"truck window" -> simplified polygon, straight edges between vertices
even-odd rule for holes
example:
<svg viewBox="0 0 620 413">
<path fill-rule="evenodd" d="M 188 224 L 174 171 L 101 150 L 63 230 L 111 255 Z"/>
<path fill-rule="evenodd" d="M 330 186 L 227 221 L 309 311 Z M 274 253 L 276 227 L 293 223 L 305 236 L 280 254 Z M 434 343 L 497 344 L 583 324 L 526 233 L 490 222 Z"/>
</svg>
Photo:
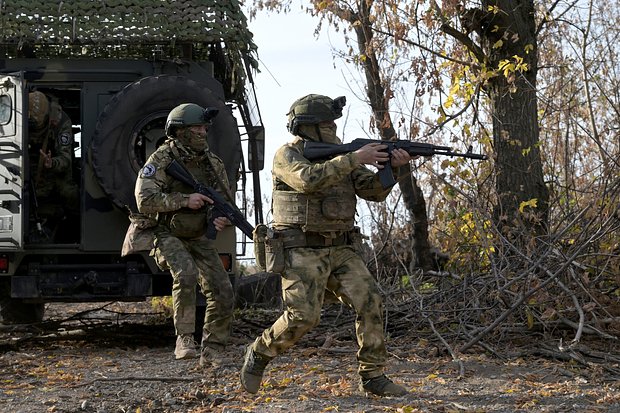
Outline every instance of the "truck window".
<svg viewBox="0 0 620 413">
<path fill-rule="evenodd" d="M 12 106 L 12 101 L 10 96 L 6 95 L 0 95 L 0 125 L 8 124 L 11 120 Z"/>
</svg>

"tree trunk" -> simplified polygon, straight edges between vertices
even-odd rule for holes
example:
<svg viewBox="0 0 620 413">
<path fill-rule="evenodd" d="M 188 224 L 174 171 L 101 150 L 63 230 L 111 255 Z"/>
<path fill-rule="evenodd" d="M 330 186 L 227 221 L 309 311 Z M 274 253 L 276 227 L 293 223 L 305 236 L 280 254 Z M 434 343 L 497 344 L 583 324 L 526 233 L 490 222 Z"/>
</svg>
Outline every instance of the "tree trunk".
<svg viewBox="0 0 620 413">
<path fill-rule="evenodd" d="M 362 65 L 366 79 L 367 93 L 374 118 L 375 124 L 382 140 L 392 140 L 396 135 L 389 112 L 389 98 L 384 87 L 381 77 L 381 73 L 376 54 L 372 48 L 372 23 L 370 19 L 370 1 L 366 9 L 360 8 L 360 14 L 352 17 L 352 23 L 357 20 L 360 24 L 352 24 L 356 33 L 360 55 L 363 56 Z M 415 265 L 425 270 L 437 269 L 432 255 L 428 237 L 428 220 L 425 200 L 421 188 L 417 185 L 417 181 L 411 172 L 411 167 L 408 165 L 403 168 L 404 173 L 408 173 L 411 179 L 405 179 L 399 183 L 404 202 L 413 222 L 412 228 L 414 229 L 412 238 L 415 255 Z"/>
<path fill-rule="evenodd" d="M 499 227 L 508 235 L 518 233 L 527 237 L 544 234 L 547 229 L 549 193 L 544 181 L 542 163 L 539 148 L 538 108 L 536 95 L 537 57 L 537 43 L 533 1 L 503 0 L 483 1 L 482 10 L 490 10 L 490 7 L 498 7 L 499 11 L 494 14 L 490 11 L 486 16 L 486 20 L 481 27 L 481 33 L 488 42 L 489 67 L 496 69 L 500 67 L 501 62 L 507 60 L 513 63 L 518 63 L 514 56 L 522 57 L 528 68 L 505 72 L 501 70 L 491 81 L 489 92 L 492 100 L 493 120 L 493 140 L 497 157 L 496 162 L 496 187 L 498 198 L 495 214 Z M 529 206 L 520 210 L 521 203 L 529 201 Z"/>
</svg>

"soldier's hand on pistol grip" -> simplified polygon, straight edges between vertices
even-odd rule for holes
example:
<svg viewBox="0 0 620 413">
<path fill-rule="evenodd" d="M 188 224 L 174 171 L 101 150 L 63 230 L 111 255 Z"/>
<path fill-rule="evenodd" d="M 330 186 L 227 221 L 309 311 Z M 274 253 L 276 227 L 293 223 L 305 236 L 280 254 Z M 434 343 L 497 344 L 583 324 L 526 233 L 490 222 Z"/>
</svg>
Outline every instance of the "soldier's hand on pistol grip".
<svg viewBox="0 0 620 413">
<path fill-rule="evenodd" d="M 384 150 L 388 147 L 386 145 L 377 143 L 371 143 L 360 148 L 354 152 L 357 161 L 362 164 L 374 166 L 379 169 L 383 169 L 384 165 L 383 164 L 389 160 L 389 154 Z"/>
<path fill-rule="evenodd" d="M 391 167 L 398 167 L 406 164 L 413 159 L 415 159 L 419 156 L 412 157 L 406 150 L 400 148 L 393 150 L 389 155 L 385 150 L 387 146 L 379 143 L 373 143 L 366 145 L 354 152 L 357 159 L 360 163 L 374 166 L 379 169 L 383 169 L 387 161 L 391 159 Z"/>
</svg>

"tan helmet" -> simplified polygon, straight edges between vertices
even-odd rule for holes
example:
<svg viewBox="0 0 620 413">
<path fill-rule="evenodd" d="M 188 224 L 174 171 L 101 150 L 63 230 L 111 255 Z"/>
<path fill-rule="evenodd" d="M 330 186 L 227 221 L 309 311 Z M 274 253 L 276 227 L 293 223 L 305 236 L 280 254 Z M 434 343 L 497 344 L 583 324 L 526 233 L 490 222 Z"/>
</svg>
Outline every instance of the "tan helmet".
<svg viewBox="0 0 620 413">
<path fill-rule="evenodd" d="M 32 128 L 37 129 L 41 129 L 47 125 L 49 121 L 50 105 L 49 101 L 46 95 L 38 90 L 33 92 L 29 93 L 29 122 Z"/>
</svg>

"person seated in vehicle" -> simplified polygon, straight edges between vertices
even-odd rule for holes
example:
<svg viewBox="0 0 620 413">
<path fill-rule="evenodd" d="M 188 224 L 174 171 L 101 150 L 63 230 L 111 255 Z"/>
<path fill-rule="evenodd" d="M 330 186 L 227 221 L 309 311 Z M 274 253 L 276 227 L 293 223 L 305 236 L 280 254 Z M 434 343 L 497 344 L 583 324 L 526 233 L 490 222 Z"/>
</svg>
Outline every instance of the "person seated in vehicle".
<svg viewBox="0 0 620 413">
<path fill-rule="evenodd" d="M 28 145 L 31 195 L 30 212 L 31 227 L 29 233 L 29 242 L 52 242 L 65 241 L 68 234 L 74 234 L 78 223 L 79 209 L 78 187 L 73 179 L 74 139 L 71 120 L 58 103 L 39 91 L 29 93 Z M 66 228 L 59 232 L 58 227 L 66 224 Z"/>
</svg>

